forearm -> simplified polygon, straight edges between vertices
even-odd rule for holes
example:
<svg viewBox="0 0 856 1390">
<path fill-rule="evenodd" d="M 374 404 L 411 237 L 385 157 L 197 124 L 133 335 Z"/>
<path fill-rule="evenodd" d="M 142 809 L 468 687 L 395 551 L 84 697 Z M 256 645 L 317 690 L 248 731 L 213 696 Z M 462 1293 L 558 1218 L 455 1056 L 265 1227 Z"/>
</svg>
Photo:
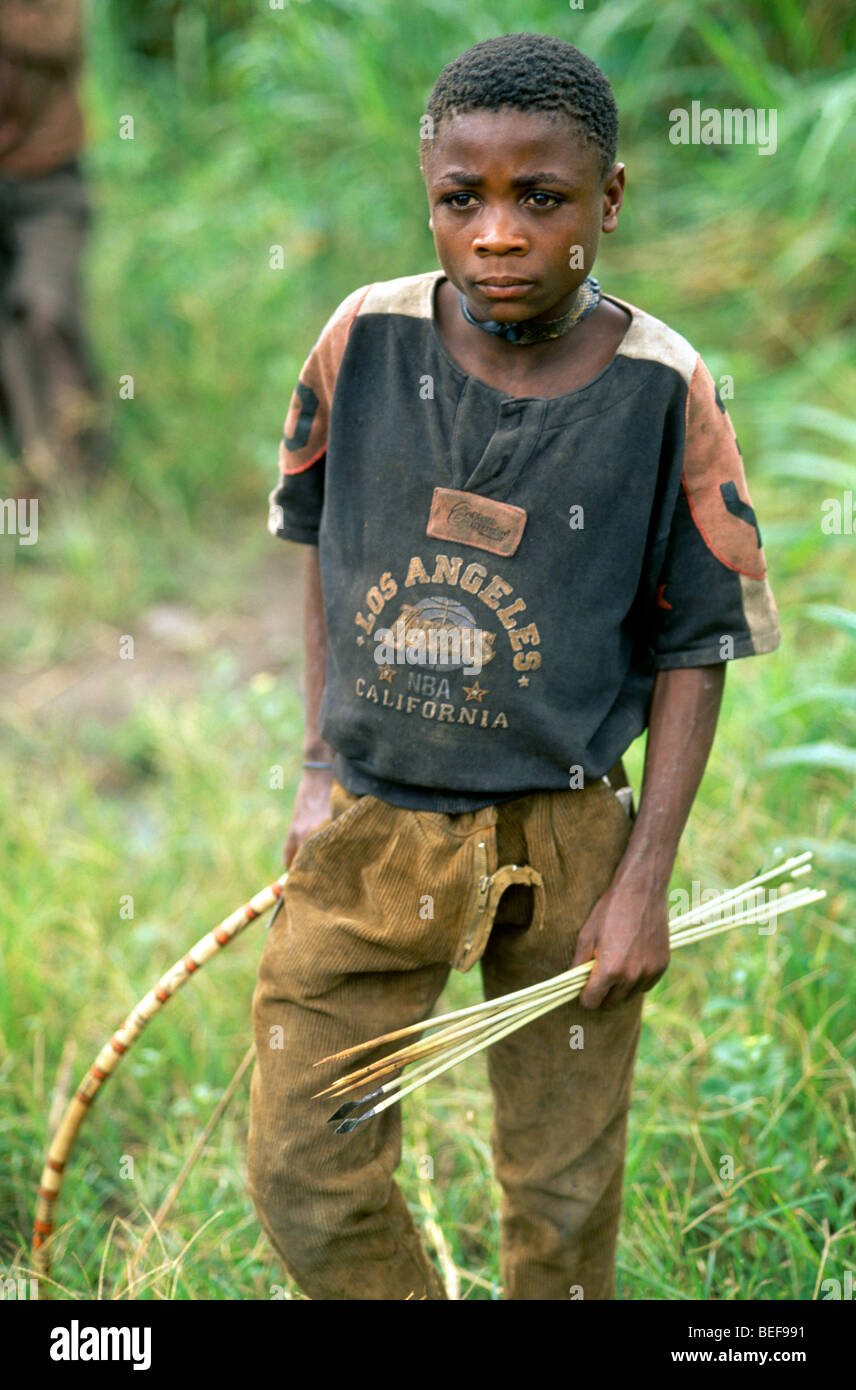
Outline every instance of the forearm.
<svg viewBox="0 0 856 1390">
<path fill-rule="evenodd" d="M 666 906 L 666 893 L 680 838 L 704 771 L 713 740 L 724 683 L 724 666 L 661 671 L 655 677 L 639 810 L 627 847 L 608 890 L 598 901 L 579 934 L 573 962 L 575 966 L 594 958 L 595 966 L 579 1001 L 586 1008 L 613 1007 L 652 987 L 666 970 L 669 959 L 669 927 Z"/>
<path fill-rule="evenodd" d="M 321 737 L 319 729 L 319 712 L 326 681 L 326 665 L 327 637 L 321 581 L 319 553 L 317 546 L 308 547 L 305 575 L 304 603 L 305 710 L 304 755 L 306 761 L 332 762 L 334 752 Z"/>
<path fill-rule="evenodd" d="M 326 680 L 326 661 L 327 641 L 318 547 L 307 547 L 305 574 L 303 626 L 304 650 L 305 727 L 303 749 L 305 762 L 332 764 L 334 751 L 322 738 L 319 729 L 319 716 Z M 331 814 L 330 798 L 334 780 L 332 770 L 328 768 L 304 769 L 298 786 L 292 818 L 283 853 L 283 863 L 289 870 L 301 845 Z"/>
<path fill-rule="evenodd" d="M 667 888 L 682 833 L 706 766 L 715 733 L 725 680 L 725 663 L 714 666 L 658 671 L 654 682 L 639 812 L 615 881 L 629 875 L 647 878 L 653 892 Z"/>
<path fill-rule="evenodd" d="M 11 153 L 25 141 L 40 120 L 55 91 L 55 83 L 46 72 L 22 67 L 10 61 L 0 48 L 0 154 Z"/>
<path fill-rule="evenodd" d="M 55 0 L 51 5 L 36 5 L 30 0 L 4 0 L 0 7 L 0 45 L 15 62 L 47 67 L 61 71 L 77 66 L 81 60 L 83 44 L 82 8 L 80 0 Z"/>
</svg>

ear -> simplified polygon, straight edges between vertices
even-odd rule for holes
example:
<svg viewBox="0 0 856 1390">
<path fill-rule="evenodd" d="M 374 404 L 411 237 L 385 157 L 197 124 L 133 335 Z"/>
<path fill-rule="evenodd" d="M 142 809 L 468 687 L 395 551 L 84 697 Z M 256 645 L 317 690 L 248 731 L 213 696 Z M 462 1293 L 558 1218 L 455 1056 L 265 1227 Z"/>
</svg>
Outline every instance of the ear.
<svg viewBox="0 0 856 1390">
<path fill-rule="evenodd" d="M 615 164 L 604 179 L 603 198 L 603 218 L 601 226 L 602 232 L 607 233 L 612 232 L 616 229 L 619 213 L 622 206 L 625 186 L 625 166 L 621 164 Z"/>
</svg>

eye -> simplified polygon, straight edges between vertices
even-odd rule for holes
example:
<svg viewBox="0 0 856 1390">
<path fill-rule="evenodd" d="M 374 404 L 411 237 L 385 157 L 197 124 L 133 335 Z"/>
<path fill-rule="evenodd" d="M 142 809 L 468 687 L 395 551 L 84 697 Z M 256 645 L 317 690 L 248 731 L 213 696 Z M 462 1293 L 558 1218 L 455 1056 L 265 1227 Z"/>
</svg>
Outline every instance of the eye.
<svg viewBox="0 0 856 1390">
<path fill-rule="evenodd" d="M 553 206 L 558 206 L 562 201 L 557 195 L 543 191 L 535 191 L 526 196 L 532 199 L 545 199 L 552 200 L 548 203 L 539 202 L 536 206 L 542 208 Z"/>
<path fill-rule="evenodd" d="M 454 207 L 459 210 L 468 210 L 459 203 L 455 200 L 461 199 L 468 200 L 472 200 L 473 194 L 466 192 L 460 192 L 447 196 L 442 201 L 450 206 Z"/>
</svg>

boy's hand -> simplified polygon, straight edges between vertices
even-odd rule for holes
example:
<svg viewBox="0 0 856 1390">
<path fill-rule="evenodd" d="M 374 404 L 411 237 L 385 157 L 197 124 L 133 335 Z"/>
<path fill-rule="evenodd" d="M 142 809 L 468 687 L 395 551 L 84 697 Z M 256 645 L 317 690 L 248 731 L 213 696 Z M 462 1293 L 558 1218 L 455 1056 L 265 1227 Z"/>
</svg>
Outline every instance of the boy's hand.
<svg viewBox="0 0 856 1390">
<path fill-rule="evenodd" d="M 290 867 L 300 847 L 331 815 L 330 799 L 334 777 L 331 770 L 321 769 L 305 770 L 298 787 L 292 817 L 283 852 L 283 862 L 286 869 Z"/>
<path fill-rule="evenodd" d="M 595 958 L 593 972 L 579 998 L 583 1008 L 609 1008 L 651 988 L 665 972 L 670 958 L 667 891 L 680 837 L 701 779 L 714 735 L 725 675 L 723 665 L 658 670 L 654 680 L 640 806 L 627 847 L 608 890 L 601 896 L 581 929 L 573 961 L 575 966 Z"/>
<path fill-rule="evenodd" d="M 572 964 L 576 966 L 595 958 L 595 967 L 579 999 L 583 1007 L 609 1009 L 651 988 L 664 974 L 670 960 L 669 925 L 665 889 L 652 888 L 649 882 L 626 877 L 613 883 L 597 902 L 581 930 Z"/>
</svg>

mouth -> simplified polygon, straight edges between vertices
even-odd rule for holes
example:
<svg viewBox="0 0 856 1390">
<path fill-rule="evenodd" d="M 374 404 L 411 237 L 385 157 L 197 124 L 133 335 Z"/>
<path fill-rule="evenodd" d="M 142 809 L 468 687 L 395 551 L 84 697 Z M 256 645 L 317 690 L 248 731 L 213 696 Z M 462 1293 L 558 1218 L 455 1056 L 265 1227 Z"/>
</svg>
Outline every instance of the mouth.
<svg viewBox="0 0 856 1390">
<path fill-rule="evenodd" d="M 534 286 L 534 281 L 506 276 L 494 276 L 474 281 L 474 285 L 481 294 L 493 299 L 517 298 L 521 297 L 530 291 Z"/>
</svg>

